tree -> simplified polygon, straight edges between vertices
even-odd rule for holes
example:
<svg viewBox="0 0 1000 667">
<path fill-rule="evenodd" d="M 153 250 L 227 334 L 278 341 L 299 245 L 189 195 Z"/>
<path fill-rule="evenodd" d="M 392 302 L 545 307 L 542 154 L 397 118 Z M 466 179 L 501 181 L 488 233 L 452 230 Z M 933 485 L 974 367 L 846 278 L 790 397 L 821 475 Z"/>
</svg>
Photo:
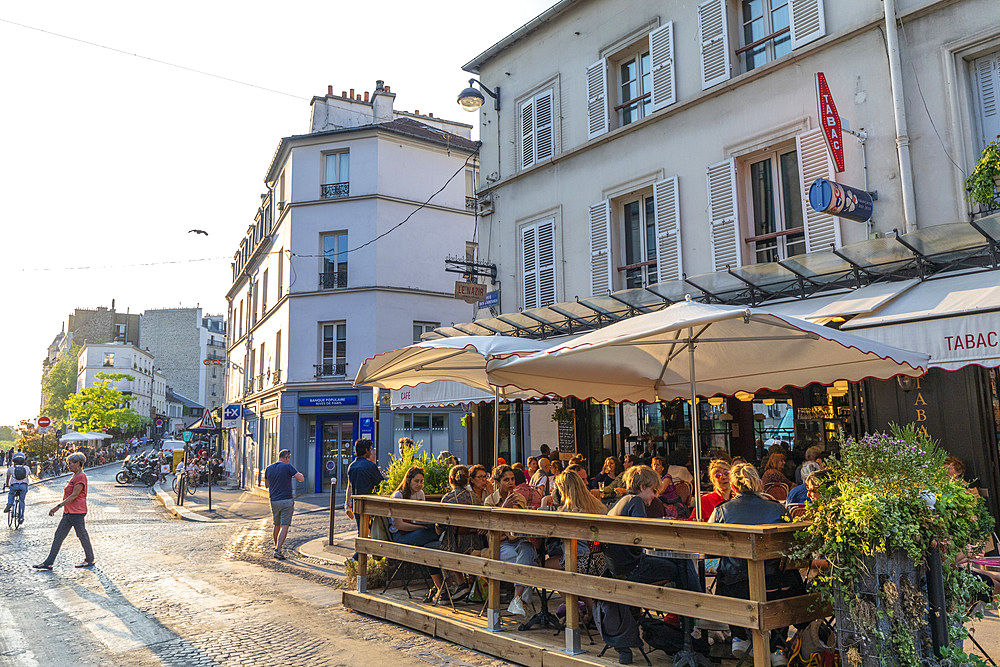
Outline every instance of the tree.
<svg viewBox="0 0 1000 667">
<path fill-rule="evenodd" d="M 0 426 L 0 441 L 12 441 L 16 439 L 17 435 L 15 429 L 9 426 Z"/>
<path fill-rule="evenodd" d="M 31 459 L 36 459 L 42 452 L 42 448 L 43 442 L 42 437 L 37 431 L 36 423 L 32 420 L 21 420 L 17 428 L 17 448 L 22 451 Z"/>
<path fill-rule="evenodd" d="M 65 402 L 65 407 L 71 416 L 66 421 L 80 431 L 99 431 L 118 430 L 122 435 L 145 428 L 150 422 L 149 418 L 138 414 L 135 410 L 129 407 L 132 397 L 114 387 L 112 383 L 124 380 L 134 380 L 133 376 L 122 373 L 97 373 L 95 376 L 96 384 L 69 395 Z"/>
<path fill-rule="evenodd" d="M 79 345 L 74 345 L 70 351 L 61 355 L 43 379 L 42 386 L 42 394 L 44 398 L 43 413 L 51 418 L 54 426 L 59 426 L 64 422 L 66 411 L 65 403 L 68 397 L 76 391 L 77 380 Z"/>
</svg>

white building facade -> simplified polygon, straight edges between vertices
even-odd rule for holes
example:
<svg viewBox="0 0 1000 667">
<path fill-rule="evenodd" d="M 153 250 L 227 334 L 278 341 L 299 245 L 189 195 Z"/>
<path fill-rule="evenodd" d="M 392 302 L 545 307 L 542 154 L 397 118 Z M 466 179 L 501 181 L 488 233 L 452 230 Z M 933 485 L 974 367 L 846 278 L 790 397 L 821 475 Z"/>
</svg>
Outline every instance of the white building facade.
<svg viewBox="0 0 1000 667">
<path fill-rule="evenodd" d="M 307 476 L 306 488 L 317 491 L 328 488 L 332 477 L 344 479 L 355 439 L 375 436 L 372 390 L 352 387 L 352 380 L 364 358 L 413 343 L 425 331 L 472 316 L 471 306 L 453 298 L 455 276 L 444 272 L 445 257 L 466 254 L 466 243 L 474 234 L 475 213 L 467 207 L 466 171 L 474 183 L 477 145 L 470 139 L 471 126 L 393 110 L 394 93 L 379 82 L 373 95 L 329 95 L 313 98 L 310 133 L 282 139 L 267 173 L 268 192 L 233 261 L 233 285 L 229 288 L 227 402 L 244 405 L 243 428 L 229 431 L 229 465 L 246 488 L 262 485 L 261 471 L 283 447 L 293 451 L 293 463 Z M 464 448 L 465 431 L 459 409 L 447 409 L 435 422 L 448 441 Z M 395 435 L 387 402 L 381 411 L 379 449 L 384 463 Z"/>
<path fill-rule="evenodd" d="M 166 382 L 164 376 L 156 371 L 153 355 L 133 345 L 121 343 L 93 344 L 87 343 L 81 349 L 78 356 L 77 392 L 96 385 L 98 381 L 96 375 L 100 373 L 113 374 L 127 374 L 133 379 L 115 380 L 111 386 L 132 397 L 130 407 L 142 416 L 153 419 L 167 414 L 166 397 Z"/>
</svg>

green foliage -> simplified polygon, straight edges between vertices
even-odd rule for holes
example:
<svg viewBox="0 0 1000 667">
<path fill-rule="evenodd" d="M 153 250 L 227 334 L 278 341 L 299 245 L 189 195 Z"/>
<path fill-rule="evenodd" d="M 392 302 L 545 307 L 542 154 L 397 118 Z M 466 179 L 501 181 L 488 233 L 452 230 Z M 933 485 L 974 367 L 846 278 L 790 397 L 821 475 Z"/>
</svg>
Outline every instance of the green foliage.
<svg viewBox="0 0 1000 667">
<path fill-rule="evenodd" d="M 367 584 L 370 589 L 376 589 L 385 585 L 389 575 L 389 559 L 369 556 L 367 560 Z M 358 576 L 357 563 L 352 557 L 345 560 L 345 582 L 344 587 L 349 590 L 356 588 L 357 576 Z"/>
<path fill-rule="evenodd" d="M 97 381 L 95 385 L 70 395 L 64 403 L 71 416 L 68 421 L 77 431 L 99 431 L 116 430 L 121 434 L 132 433 L 142 429 L 149 425 L 150 419 L 139 414 L 129 406 L 132 398 L 111 385 L 116 381 L 133 380 L 133 376 L 122 373 L 98 373 L 94 376 Z"/>
<path fill-rule="evenodd" d="M 27 455 L 29 460 L 36 460 L 42 456 L 45 450 L 51 453 L 56 447 L 56 440 L 54 435 L 49 435 L 43 440 L 42 436 L 38 433 L 34 421 L 28 420 L 22 420 L 19 424 L 16 430 L 17 435 L 16 444 L 16 448 L 22 451 Z"/>
<path fill-rule="evenodd" d="M 15 429 L 9 426 L 0 426 L 0 442 L 13 441 L 17 439 L 17 433 Z"/>
<path fill-rule="evenodd" d="M 796 544 L 788 555 L 800 559 L 823 558 L 831 564 L 818 575 L 813 587 L 831 602 L 836 591 L 851 592 L 866 574 L 865 564 L 872 556 L 902 551 L 919 565 L 933 544 L 939 548 L 944 561 L 945 585 L 954 642 L 964 633 L 964 611 L 968 609 L 981 585 L 965 570 L 955 565 L 959 552 L 980 550 L 993 527 L 993 519 L 983 501 L 970 493 L 962 481 L 949 479 L 944 467 L 945 452 L 912 425 L 904 427 L 893 425 L 889 434 L 878 433 L 866 435 L 859 442 L 849 437 L 843 444 L 840 457 L 827 460 L 834 482 L 821 490 L 820 499 L 809 504 L 806 517 L 812 523 L 797 535 Z M 915 619 L 892 618 L 892 637 L 901 665 L 917 666 L 912 637 L 905 625 Z"/>
<path fill-rule="evenodd" d="M 966 184 L 971 200 L 991 207 L 1000 207 L 1000 202 L 997 197 L 997 188 L 995 178 L 1000 176 L 1000 138 L 987 144 L 971 175 L 966 179 Z"/>
<path fill-rule="evenodd" d="M 379 487 L 378 494 L 383 495 L 391 495 L 400 485 L 407 471 L 414 465 L 421 467 L 424 471 L 424 494 L 444 494 L 451 490 L 448 481 L 448 474 L 450 467 L 446 462 L 434 460 L 427 452 L 422 452 L 418 457 L 417 452 L 421 448 L 419 444 L 415 447 L 405 447 L 402 456 L 390 455 L 390 464 L 384 472 L 386 478 Z"/>
<path fill-rule="evenodd" d="M 71 350 L 60 357 L 45 376 L 42 382 L 42 393 L 45 398 L 42 413 L 51 418 L 55 428 L 63 424 L 66 413 L 65 403 L 68 397 L 76 391 L 78 355 L 80 349 L 80 345 L 74 345 Z"/>
</svg>

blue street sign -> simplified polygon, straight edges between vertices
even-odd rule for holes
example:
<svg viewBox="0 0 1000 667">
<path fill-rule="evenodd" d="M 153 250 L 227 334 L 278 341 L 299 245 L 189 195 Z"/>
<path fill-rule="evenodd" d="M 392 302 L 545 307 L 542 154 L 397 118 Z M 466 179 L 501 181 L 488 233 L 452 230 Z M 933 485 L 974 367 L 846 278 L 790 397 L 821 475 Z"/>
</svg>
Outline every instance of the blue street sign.
<svg viewBox="0 0 1000 667">
<path fill-rule="evenodd" d="M 222 428 L 230 428 L 237 427 L 241 418 L 242 406 L 241 404 L 228 404 L 223 407 L 222 424 Z"/>
<path fill-rule="evenodd" d="M 370 417 L 362 417 L 359 421 L 359 426 L 360 438 L 372 440 L 374 439 L 374 420 Z"/>
<path fill-rule="evenodd" d="M 492 307 L 497 307 L 499 304 L 499 291 L 495 290 L 487 293 L 485 299 L 478 302 L 478 307 L 481 309 Z"/>
</svg>

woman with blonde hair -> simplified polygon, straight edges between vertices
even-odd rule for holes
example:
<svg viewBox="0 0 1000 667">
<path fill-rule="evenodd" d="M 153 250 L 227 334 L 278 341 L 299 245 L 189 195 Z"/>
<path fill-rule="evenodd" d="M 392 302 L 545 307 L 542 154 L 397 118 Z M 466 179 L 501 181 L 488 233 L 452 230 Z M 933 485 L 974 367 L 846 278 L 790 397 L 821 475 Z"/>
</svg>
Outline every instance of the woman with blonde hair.
<svg viewBox="0 0 1000 667">
<path fill-rule="evenodd" d="M 713 491 L 702 495 L 701 500 L 702 517 L 697 518 L 692 515 L 692 519 L 704 521 L 708 521 L 715 508 L 733 496 L 733 490 L 730 479 L 731 465 L 723 459 L 715 459 L 710 462 L 708 471 L 710 480 L 713 486 Z"/>
</svg>

